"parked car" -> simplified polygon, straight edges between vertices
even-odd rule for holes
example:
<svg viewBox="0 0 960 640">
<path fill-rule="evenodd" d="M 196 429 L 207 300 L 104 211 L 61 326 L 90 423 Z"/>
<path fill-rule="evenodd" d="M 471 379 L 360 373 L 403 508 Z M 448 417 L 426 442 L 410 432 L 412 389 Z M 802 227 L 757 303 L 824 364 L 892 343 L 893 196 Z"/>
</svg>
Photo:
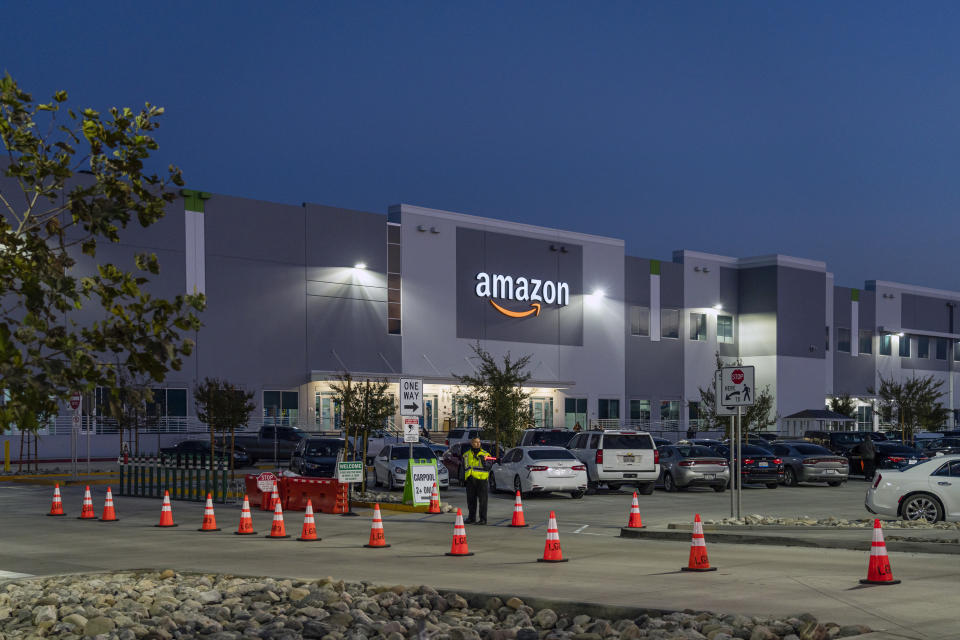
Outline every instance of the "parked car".
<svg viewBox="0 0 960 640">
<path fill-rule="evenodd" d="M 172 457 L 175 463 L 179 463 L 193 456 L 201 456 L 204 460 L 209 459 L 211 451 L 209 440 L 184 440 L 172 446 L 159 449 L 162 455 Z M 252 461 L 246 449 L 242 446 L 234 444 L 234 468 L 252 465 Z M 217 443 L 217 458 L 226 458 L 229 453 L 230 446 L 228 441 L 224 447 Z"/>
<path fill-rule="evenodd" d="M 718 492 L 724 491 L 729 482 L 730 474 L 728 461 L 720 456 L 714 449 L 697 445 L 679 443 L 675 445 L 668 445 L 660 448 L 661 481 L 666 491 L 671 492 L 697 486 L 707 486 Z"/>
<path fill-rule="evenodd" d="M 849 478 L 849 461 L 844 457 L 833 453 L 824 447 L 812 443 L 802 442 L 776 442 L 771 444 L 773 453 L 783 460 L 784 470 L 783 482 L 787 486 L 795 486 L 800 482 L 825 482 L 830 486 L 839 486 Z"/>
<path fill-rule="evenodd" d="M 301 440 L 297 445 L 291 455 L 290 466 L 291 471 L 300 475 L 305 476 L 332 478 L 336 476 L 336 468 L 337 462 L 349 458 L 352 448 L 347 448 L 347 441 L 343 438 L 319 437 L 309 437 Z"/>
<path fill-rule="evenodd" d="M 902 469 L 926 460 L 930 457 L 915 447 L 897 442 L 884 441 L 875 443 L 876 454 L 875 459 L 875 469 Z M 855 449 L 850 449 L 843 452 L 849 461 L 852 473 L 862 473 L 863 467 L 860 453 Z"/>
<path fill-rule="evenodd" d="M 702 446 L 714 449 L 717 449 L 717 447 L 721 447 L 725 444 L 720 440 L 716 439 L 700 438 L 695 438 L 684 441 L 686 443 Z"/>
<path fill-rule="evenodd" d="M 463 476 L 462 459 L 464 452 L 470 448 L 470 441 L 463 441 L 455 444 L 450 447 L 440 456 L 440 460 L 449 472 L 449 477 L 454 478 L 461 486 L 465 484 Z M 493 443 L 489 441 L 482 441 L 481 444 L 482 449 L 492 454 L 495 454 L 495 448 Z M 487 462 L 485 466 L 489 469 L 497 457 L 493 455 Z"/>
<path fill-rule="evenodd" d="M 574 430 L 560 429 L 532 428 L 524 431 L 520 441 L 519 446 L 556 446 L 565 447 L 575 434 Z"/>
<path fill-rule="evenodd" d="M 960 438 L 956 437 L 941 437 L 921 440 L 917 440 L 918 448 L 930 457 L 937 455 L 947 455 L 960 454 Z"/>
<path fill-rule="evenodd" d="M 803 438 L 805 440 L 823 446 L 836 454 L 841 454 L 854 448 L 862 442 L 868 435 L 875 443 L 887 441 L 888 439 L 886 435 L 880 432 L 823 431 L 805 431 Z"/>
<path fill-rule="evenodd" d="M 446 441 L 448 447 L 459 442 L 468 442 L 474 438 L 480 437 L 481 428 L 455 428 L 450 430 L 449 430 Z"/>
<path fill-rule="evenodd" d="M 776 489 L 783 478 L 783 463 L 781 459 L 773 454 L 770 450 L 750 444 L 742 444 L 740 448 L 742 459 L 740 470 L 742 483 L 747 484 L 755 483 L 764 484 L 769 489 Z M 717 452 L 729 459 L 730 449 L 724 444 Z M 737 460 L 735 454 L 734 465 Z"/>
<path fill-rule="evenodd" d="M 296 427 L 286 426 L 263 425 L 255 435 L 247 435 L 240 433 L 235 436 L 236 444 L 242 445 L 246 449 L 252 460 L 251 465 L 258 460 L 288 460 L 293 450 L 300 441 L 308 436 L 307 432 Z"/>
<path fill-rule="evenodd" d="M 653 437 L 654 444 L 658 449 L 663 446 L 667 446 L 673 444 L 673 442 L 667 439 L 658 437 Z"/>
<path fill-rule="evenodd" d="M 960 456 L 953 455 L 933 458 L 901 470 L 884 470 L 878 474 L 866 493 L 865 508 L 872 514 L 900 517 L 904 520 L 934 522 L 942 520 L 960 521 Z"/>
<path fill-rule="evenodd" d="M 648 495 L 652 493 L 656 482 L 660 474 L 659 453 L 651 435 L 645 432 L 617 430 L 583 432 L 576 434 L 567 446 L 579 460 L 587 466 L 588 486 L 589 490 L 595 490 L 600 483 L 606 483 L 610 489 L 615 490 L 624 485 L 635 485 L 641 493 Z"/>
<path fill-rule="evenodd" d="M 520 446 L 508 451 L 491 466 L 490 481 L 491 492 L 503 489 L 522 492 L 520 494 L 547 492 L 569 492 L 574 499 L 582 498 L 587 488 L 587 477 L 586 466 L 582 463 L 567 449 L 554 446 Z"/>
<path fill-rule="evenodd" d="M 374 480 L 375 486 L 385 485 L 391 490 L 403 487 L 410 459 L 410 444 L 387 444 L 374 459 Z M 446 467 L 438 461 L 432 450 L 428 447 L 416 444 L 413 448 L 413 457 L 414 461 L 424 460 L 428 462 L 437 462 L 438 478 L 438 486 L 440 490 L 449 488 L 449 474 Z"/>
</svg>

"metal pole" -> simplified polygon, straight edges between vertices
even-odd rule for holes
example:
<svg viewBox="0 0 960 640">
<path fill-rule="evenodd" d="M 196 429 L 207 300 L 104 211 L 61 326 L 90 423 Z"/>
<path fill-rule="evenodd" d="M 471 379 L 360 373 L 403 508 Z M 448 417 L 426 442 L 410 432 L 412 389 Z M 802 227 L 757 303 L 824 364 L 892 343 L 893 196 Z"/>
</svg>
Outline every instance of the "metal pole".
<svg viewBox="0 0 960 640">
<path fill-rule="evenodd" d="M 737 469 L 737 519 L 739 520 L 742 516 L 742 476 L 741 472 L 742 462 L 742 448 L 741 444 L 742 432 L 742 409 L 738 404 L 737 415 L 737 439 L 736 443 L 737 449 L 736 461 Z"/>
<path fill-rule="evenodd" d="M 87 475 L 89 476 L 91 473 L 91 430 L 92 426 L 91 421 L 88 415 L 87 422 Z"/>
<path fill-rule="evenodd" d="M 729 463 L 730 477 L 728 489 L 730 493 L 730 518 L 736 518 L 735 507 L 736 475 L 735 472 L 735 453 L 734 449 L 735 445 L 735 429 L 733 416 L 731 414 L 730 419 L 730 437 L 729 441 L 730 447 L 730 458 Z"/>
</svg>

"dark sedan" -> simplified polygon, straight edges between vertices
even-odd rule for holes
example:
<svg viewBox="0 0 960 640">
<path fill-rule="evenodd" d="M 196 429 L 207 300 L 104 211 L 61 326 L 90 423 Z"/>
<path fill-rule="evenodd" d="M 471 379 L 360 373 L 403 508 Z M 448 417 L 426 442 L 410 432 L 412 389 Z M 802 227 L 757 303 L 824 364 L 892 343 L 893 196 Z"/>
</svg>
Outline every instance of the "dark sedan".
<svg viewBox="0 0 960 640">
<path fill-rule="evenodd" d="M 839 486 L 849 478 L 849 461 L 844 457 L 833 453 L 824 447 L 806 442 L 779 442 L 771 444 L 773 453 L 781 458 L 784 464 L 784 485 L 789 486 L 795 486 L 800 482 L 825 482 L 830 486 Z"/>
<path fill-rule="evenodd" d="M 945 437 L 943 438 L 936 438 L 917 440 L 918 447 L 928 456 L 934 456 L 938 454 L 949 455 L 960 454 L 960 438 L 956 437 Z"/>
<path fill-rule="evenodd" d="M 783 466 L 782 459 L 778 457 L 768 449 L 744 443 L 741 447 L 742 458 L 741 471 L 741 481 L 745 484 L 757 483 L 763 484 L 770 489 L 776 489 L 783 478 Z M 715 449 L 726 458 L 729 458 L 730 451 L 726 444 Z M 733 462 L 736 466 L 736 457 Z"/>
<path fill-rule="evenodd" d="M 890 441 L 875 442 L 876 457 L 875 462 L 876 469 L 887 469 L 902 470 L 929 459 L 929 455 L 912 446 Z M 851 473 L 863 473 L 863 466 L 861 456 L 857 447 L 844 452 L 850 463 Z"/>
<path fill-rule="evenodd" d="M 349 458 L 350 451 L 344 449 L 347 445 L 344 438 L 311 438 L 303 438 L 298 444 L 291 455 L 290 470 L 302 476 L 332 478 L 336 476 L 337 462 Z"/>
<path fill-rule="evenodd" d="M 160 453 L 168 459 L 176 463 L 184 462 L 197 456 L 205 460 L 210 458 L 210 440 L 184 440 L 170 447 L 161 448 Z M 253 464 L 246 449 L 237 444 L 234 448 L 234 467 L 241 467 Z M 229 453 L 229 442 L 223 448 L 218 442 L 217 451 L 217 458 L 225 458 Z"/>
</svg>

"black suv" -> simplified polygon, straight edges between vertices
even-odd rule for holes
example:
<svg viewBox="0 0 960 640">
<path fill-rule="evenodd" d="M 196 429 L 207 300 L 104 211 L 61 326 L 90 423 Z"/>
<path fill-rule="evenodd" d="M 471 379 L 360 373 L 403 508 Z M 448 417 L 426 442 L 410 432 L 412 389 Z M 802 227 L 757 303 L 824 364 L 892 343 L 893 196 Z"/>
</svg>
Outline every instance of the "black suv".
<svg viewBox="0 0 960 640">
<path fill-rule="evenodd" d="M 566 429 L 531 428 L 524 431 L 520 442 L 518 446 L 555 446 L 566 447 L 574 435 L 576 435 L 574 431 Z"/>
</svg>

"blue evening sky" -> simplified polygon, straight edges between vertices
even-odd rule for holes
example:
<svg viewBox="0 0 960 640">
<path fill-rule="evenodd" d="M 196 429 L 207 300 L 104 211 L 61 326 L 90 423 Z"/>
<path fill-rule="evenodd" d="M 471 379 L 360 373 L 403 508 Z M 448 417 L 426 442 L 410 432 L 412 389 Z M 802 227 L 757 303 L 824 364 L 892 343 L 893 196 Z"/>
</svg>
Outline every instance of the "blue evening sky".
<svg viewBox="0 0 960 640">
<path fill-rule="evenodd" d="M 7 2 L 0 23 L 0 66 L 38 97 L 64 87 L 75 104 L 94 106 L 160 104 L 168 109 L 159 135 L 162 161 L 179 164 L 192 188 L 289 203 L 306 201 L 380 212 L 399 202 L 623 238 L 631 255 L 668 259 L 677 247 L 736 256 L 782 253 L 826 261 L 841 285 L 862 286 L 864 279 L 885 279 L 960 290 L 957 254 L 960 202 L 960 2 L 342 2 Z"/>
</svg>

